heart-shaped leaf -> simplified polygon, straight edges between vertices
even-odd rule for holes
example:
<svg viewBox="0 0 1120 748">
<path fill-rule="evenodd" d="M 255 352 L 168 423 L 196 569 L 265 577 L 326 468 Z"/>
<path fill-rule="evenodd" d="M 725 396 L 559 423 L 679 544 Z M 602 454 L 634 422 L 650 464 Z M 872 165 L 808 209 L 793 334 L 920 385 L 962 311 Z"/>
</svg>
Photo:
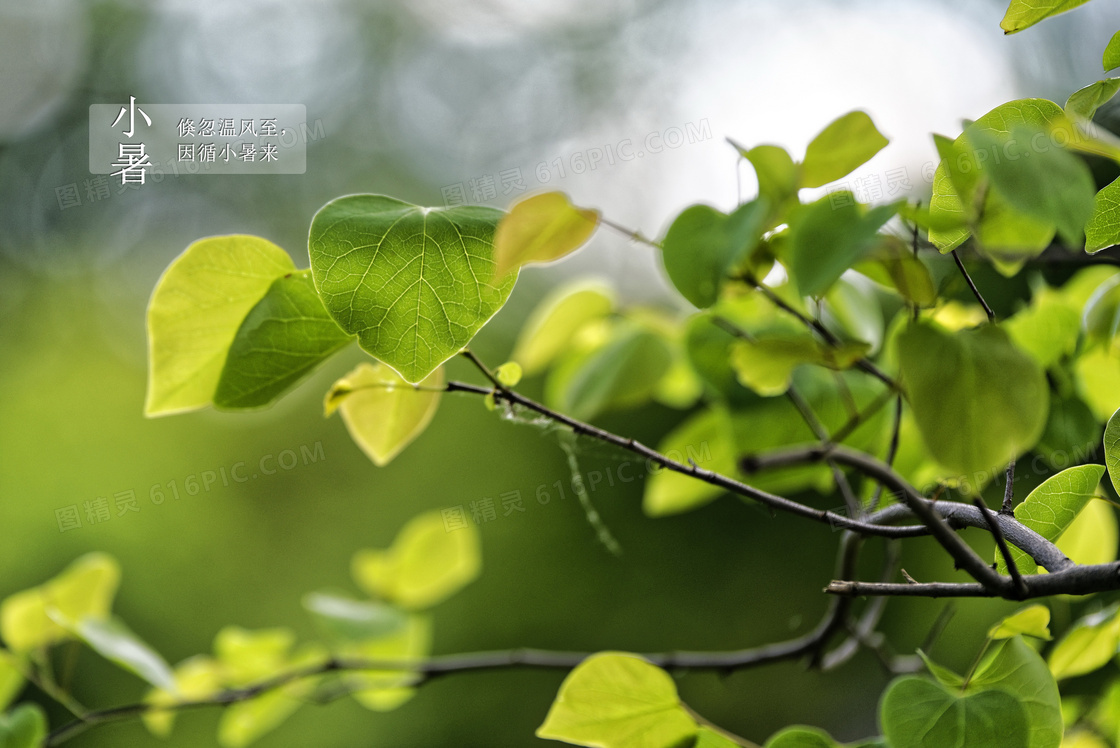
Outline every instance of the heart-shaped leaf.
<svg viewBox="0 0 1120 748">
<path fill-rule="evenodd" d="M 512 269 L 528 264 L 550 262 L 571 253 L 587 242 L 598 226 L 599 216 L 597 211 L 574 207 L 563 192 L 548 192 L 527 198 L 515 204 L 498 225 L 494 239 L 495 277 L 501 278 Z"/>
<path fill-rule="evenodd" d="M 801 186 L 807 188 L 819 187 L 843 177 L 870 159 L 890 142 L 879 132 L 870 117 L 864 112 L 855 110 L 836 119 L 823 129 L 808 145 L 804 161 L 801 165 Z"/>
<path fill-rule="evenodd" d="M 884 694 L 880 708 L 880 720 L 884 735 L 892 748 L 1030 748 L 1027 718 L 1023 708 L 1014 696 L 998 690 L 988 690 L 963 696 L 925 678 L 910 676 L 895 680 Z"/>
<path fill-rule="evenodd" d="M 419 383 L 470 342 L 476 333 L 503 306 L 516 280 L 516 270 L 499 280 L 495 279 L 494 232 L 503 212 L 486 207 L 423 208 L 382 195 L 349 195 L 326 204 L 314 216 L 309 234 L 309 254 L 316 289 L 330 314 L 344 331 L 357 336 L 362 348 L 397 371 L 407 382 Z"/>
<path fill-rule="evenodd" d="M 767 200 L 761 199 L 742 205 L 729 215 L 705 205 L 690 206 L 674 220 L 662 242 L 665 271 L 676 288 L 690 303 L 705 309 L 715 303 L 725 279 L 732 268 L 747 257 L 757 244 L 762 232 L 767 209 Z"/>
<path fill-rule="evenodd" d="M 38 705 L 29 703 L 20 705 L 7 714 L 0 714 L 0 748 L 39 748 L 43 743 L 47 734 L 47 721 L 44 712 Z"/>
</svg>

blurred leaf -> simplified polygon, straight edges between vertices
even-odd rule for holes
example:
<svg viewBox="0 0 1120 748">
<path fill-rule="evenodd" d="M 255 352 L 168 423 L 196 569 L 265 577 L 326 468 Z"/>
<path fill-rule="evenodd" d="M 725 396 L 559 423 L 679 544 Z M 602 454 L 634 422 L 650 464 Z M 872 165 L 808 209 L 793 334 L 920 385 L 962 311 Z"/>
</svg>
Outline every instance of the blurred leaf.
<svg viewBox="0 0 1120 748">
<path fill-rule="evenodd" d="M 1006 34 L 1017 33 L 1047 18 L 1075 8 L 1083 4 L 1089 0 L 1012 0 L 1000 25 Z"/>
<path fill-rule="evenodd" d="M 685 464 L 690 459 L 704 469 L 731 476 L 737 474 L 736 462 L 737 450 L 730 420 L 726 410 L 720 407 L 714 407 L 698 412 L 670 432 L 658 445 L 659 452 Z M 725 492 L 720 487 L 668 469 L 658 469 L 648 476 L 645 483 L 643 499 L 643 511 L 650 517 L 666 516 L 692 510 L 708 503 Z"/>
<path fill-rule="evenodd" d="M 863 261 L 855 266 L 855 270 L 875 281 L 896 290 L 900 296 L 913 302 L 920 307 L 931 307 L 938 298 L 937 288 L 927 267 L 905 246 L 901 242 L 886 239 L 877 245 L 876 249 Z"/>
<path fill-rule="evenodd" d="M 24 685 L 24 677 L 16 654 L 0 648 L 0 712 L 3 712 L 22 690 Z"/>
<path fill-rule="evenodd" d="M 25 703 L 17 706 L 7 714 L 0 714 L 0 748 L 40 748 L 44 743 L 47 736 L 48 722 L 42 709 L 38 704 L 30 703 Z"/>
<path fill-rule="evenodd" d="M 418 385 L 409 384 L 390 368 L 382 364 L 361 363 L 348 374 L 334 383 L 325 398 L 324 406 L 327 416 L 340 408 L 342 417 L 353 440 L 378 467 L 386 465 L 423 432 L 431 421 L 438 407 L 444 384 L 443 369 L 438 368 Z"/>
<path fill-rule="evenodd" d="M 812 727 L 792 726 L 783 729 L 769 738 L 763 748 L 843 748 L 834 741 L 825 731 Z"/>
<path fill-rule="evenodd" d="M 787 391 L 791 383 L 794 369 L 803 364 L 814 364 L 833 369 L 844 369 L 850 367 L 867 353 L 871 346 L 861 342 L 844 343 L 837 347 L 821 344 L 807 333 L 797 335 L 762 337 L 752 341 L 738 340 L 731 349 L 731 363 L 741 384 L 764 396 L 778 395 Z"/>
<path fill-rule="evenodd" d="M 1049 630 L 1050 612 L 1046 605 L 1034 604 L 1020 610 L 1002 619 L 990 629 L 988 635 L 989 639 L 997 640 L 1011 638 L 1017 635 L 1024 635 L 1048 641 L 1052 638 Z"/>
<path fill-rule="evenodd" d="M 967 746 L 971 748 L 1033 748 L 1029 738 L 1026 712 L 1011 694 L 993 690 L 963 695 L 921 677 L 905 676 L 892 682 L 883 695 L 880 707 L 880 725 L 891 748 L 944 748 L 948 746 Z"/>
<path fill-rule="evenodd" d="M 1086 241 L 1085 245 L 1086 251 L 1093 253 L 1114 245 L 1120 243 L 1120 177 L 1100 190 L 1095 196 L 1092 216 L 1085 227 Z"/>
<path fill-rule="evenodd" d="M 1051 677 L 1046 664 L 1037 652 L 1019 636 L 995 642 L 971 679 L 969 688 L 975 690 L 995 689 L 1011 695 L 1022 707 L 1027 718 L 1030 748 L 1053 748 L 1059 744 L 1063 730 L 1059 690 L 1055 680 Z"/>
<path fill-rule="evenodd" d="M 1105 452 L 1105 460 L 1107 468 L 1113 486 L 1120 494 L 1120 408 L 1109 419 L 1106 426 L 1103 439 L 1103 444 Z"/>
<path fill-rule="evenodd" d="M 227 748 L 243 748 L 276 728 L 286 720 L 304 703 L 292 694 L 288 688 L 279 688 L 267 691 L 251 699 L 227 706 L 221 715 L 218 734 L 218 742 Z"/>
<path fill-rule="evenodd" d="M 431 646 L 431 626 L 427 615 L 409 615 L 405 626 L 392 635 L 365 642 L 345 650 L 348 656 L 363 658 L 372 662 L 417 662 L 428 656 Z M 354 699 L 367 709 L 382 712 L 395 709 L 410 699 L 415 691 L 413 685 L 417 677 L 414 672 L 403 670 L 367 670 L 359 673 L 347 674 L 345 680 Z"/>
<path fill-rule="evenodd" d="M 952 333 L 928 322 L 917 322 L 908 326 L 898 337 L 898 352 L 901 372 L 923 440 L 934 458 L 951 470 L 969 474 L 1002 466 L 1035 444 L 1044 430 L 1049 402 L 1047 384 L 1042 370 L 1030 357 L 1016 349 L 1002 330 L 992 326 Z"/>
<path fill-rule="evenodd" d="M 546 382 L 545 401 L 551 407 L 580 420 L 590 419 L 605 411 L 639 405 L 648 400 L 671 365 L 672 357 L 666 342 L 659 336 L 635 324 L 623 323 L 612 327 L 605 343 L 587 351 L 571 353 L 552 370 Z"/>
<path fill-rule="evenodd" d="M 789 270 L 801 294 L 805 296 L 821 296 L 848 269 L 869 254 L 879 241 L 878 230 L 896 213 L 896 205 L 884 205 L 865 211 L 853 199 L 835 208 L 829 196 L 803 207 L 791 219 L 791 231 L 789 253 Z"/>
<path fill-rule="evenodd" d="M 352 574 L 356 583 L 369 594 L 413 610 L 427 608 L 445 599 L 475 579 L 481 571 L 481 556 L 478 529 L 472 524 L 450 531 L 444 525 L 441 512 L 434 511 L 417 515 L 405 525 L 388 550 L 359 550 L 352 559 Z"/>
<path fill-rule="evenodd" d="M 1081 321 L 1088 340 L 1093 343 L 1101 343 L 1107 348 L 1113 348 L 1120 326 L 1120 276 L 1106 280 L 1100 284 L 1085 303 Z"/>
<path fill-rule="evenodd" d="M 1056 546 L 1069 558 L 1076 563 L 1087 565 L 1109 563 L 1117 559 L 1118 528 L 1114 510 L 1111 504 L 1103 500 L 1093 500 L 1088 503 L 1057 541 Z"/>
<path fill-rule="evenodd" d="M 1048 128 L 1043 124 L 1013 123 L 1007 133 L 975 125 L 966 129 L 965 136 L 970 144 L 986 157 L 980 165 L 981 173 L 1015 210 L 1054 226 L 1068 246 L 1079 246 L 1085 226 L 1093 214 L 1093 202 L 1096 191 L 1092 175 L 1084 160 L 1051 142 Z M 1041 137 L 1043 142 L 1041 146 L 1036 141 Z"/>
<path fill-rule="evenodd" d="M 522 328 L 511 358 L 521 364 L 525 375 L 530 376 L 542 371 L 559 355 L 565 350 L 571 340 L 586 323 L 606 317 L 614 308 L 614 292 L 606 283 L 592 280 L 579 280 L 555 289 L 536 307 Z"/>
<path fill-rule="evenodd" d="M 1096 493 L 1098 484 L 1106 471 L 1103 465 L 1089 464 L 1069 468 L 1047 479 L 1031 492 L 1025 500 L 1015 508 L 1014 515 L 1020 522 L 1052 542 L 1060 538 L 1088 502 Z M 1037 573 L 1038 567 L 1031 558 L 1017 548 L 1011 547 L 1011 555 L 1021 573 L 1028 574 Z M 997 569 L 1005 575 L 1007 570 L 1001 554 L 997 553 Z"/>
<path fill-rule="evenodd" d="M 587 242 L 599 224 L 598 211 L 574 207 L 563 192 L 546 192 L 519 201 L 499 223 L 494 236 L 494 277 L 501 279 L 511 270 L 527 264 L 551 262 L 574 251 Z"/>
<path fill-rule="evenodd" d="M 821 309 L 822 319 L 842 340 L 868 344 L 867 354 L 878 352 L 883 341 L 884 329 L 883 312 L 877 291 L 867 277 L 855 272 L 846 272 L 830 289 L 825 296 Z"/>
<path fill-rule="evenodd" d="M 1074 363 L 1075 380 L 1077 384 L 1078 392 L 1095 417 L 1101 421 L 1107 421 L 1120 406 L 1120 358 L 1099 347 L 1095 347 L 1081 355 Z"/>
<path fill-rule="evenodd" d="M 314 289 L 310 271 L 300 271 L 277 278 L 260 301 L 248 312 L 229 348 L 213 398 L 214 406 L 223 409 L 249 409 L 269 405 L 304 378 L 318 365 L 350 342 L 352 337 L 343 332 L 327 313 Z"/>
<path fill-rule="evenodd" d="M 218 384 L 228 350 L 246 316 L 268 291 L 274 280 L 296 270 L 286 251 L 263 239 L 245 234 L 202 239 L 192 244 L 168 267 L 154 289 L 148 308 L 149 378 L 145 413 L 150 416 L 192 410 L 209 404 Z"/>
<path fill-rule="evenodd" d="M 71 634 L 51 618 L 50 612 L 69 620 L 88 618 L 104 619 L 108 617 L 120 578 L 119 564 L 111 557 L 100 553 L 90 553 L 79 558 L 53 579 L 40 586 L 11 595 L 0 604 L 0 633 L 8 647 L 14 652 L 19 653 L 45 646 L 70 638 Z"/>
<path fill-rule="evenodd" d="M 801 165 L 801 187 L 806 188 L 820 187 L 845 176 L 870 159 L 890 142 L 879 132 L 869 116 L 863 111 L 855 110 L 838 118 L 827 126 L 809 143 L 804 160 Z"/>
<path fill-rule="evenodd" d="M 1076 347 L 1080 326 L 1080 320 L 1076 310 L 1062 300 L 1059 294 L 1047 290 L 1035 294 L 1029 306 L 1015 314 L 1004 322 L 1003 326 L 1016 346 L 1033 357 L 1045 369 L 1058 362 L 1065 355 L 1071 354 Z"/>
<path fill-rule="evenodd" d="M 250 630 L 235 626 L 227 626 L 217 633 L 214 643 L 214 653 L 225 670 L 227 683 L 235 687 L 246 686 L 279 674 L 288 666 L 295 637 L 291 631 L 285 628 Z"/>
<path fill-rule="evenodd" d="M 1112 36 L 1103 53 L 1102 60 L 1103 72 L 1108 72 L 1120 66 L 1120 30 Z"/>
<path fill-rule="evenodd" d="M 171 690 L 153 689 L 145 698 L 145 702 L 158 708 L 148 709 L 140 717 L 149 731 L 158 737 L 167 738 L 171 733 L 177 713 L 172 709 L 157 707 L 169 707 L 181 702 L 187 702 L 208 699 L 222 690 L 223 671 L 220 665 L 210 657 L 199 655 L 190 658 L 178 664 L 173 671 L 175 688 Z"/>
<path fill-rule="evenodd" d="M 739 748 L 741 744 L 730 740 L 714 730 L 708 727 L 701 726 L 697 733 L 696 742 L 692 744 L 691 748 Z"/>
<path fill-rule="evenodd" d="M 501 365 L 495 371 L 495 376 L 502 385 L 506 387 L 514 387 L 519 383 L 524 372 L 518 363 L 512 361 Z"/>
<path fill-rule="evenodd" d="M 158 688 L 170 691 L 175 690 L 175 680 L 170 667 L 164 659 L 117 618 L 92 618 L 88 617 L 67 624 L 74 634 L 99 654 Z"/>
<path fill-rule="evenodd" d="M 323 634 L 331 641 L 342 642 L 359 642 L 391 635 L 407 625 L 409 616 L 395 607 L 374 601 L 357 600 L 338 594 L 327 592 L 312 592 L 303 597 L 303 607 L 311 613 Z"/>
<path fill-rule="evenodd" d="M 332 317 L 348 334 L 356 334 L 363 349 L 398 372 L 408 382 L 417 383 L 427 378 L 446 360 L 460 351 L 504 304 L 517 278 L 514 270 L 499 280 L 494 276 L 494 232 L 503 212 L 483 207 L 423 208 L 381 195 L 350 195 L 329 202 L 316 213 L 310 229 L 309 252 L 315 287 Z"/>
<path fill-rule="evenodd" d="M 1104 666 L 1116 655 L 1120 639 L 1120 619 L 1117 615 L 1116 605 L 1077 621 L 1051 651 L 1048 659 L 1049 669 L 1055 679 L 1064 679 L 1092 672 Z"/>
<path fill-rule="evenodd" d="M 1110 744 L 1101 738 L 1086 730 L 1074 730 L 1064 735 L 1060 748 L 1110 748 Z"/>
<path fill-rule="evenodd" d="M 661 669 L 634 655 L 608 652 L 589 656 L 565 678 L 544 722 L 536 732 L 537 737 L 599 748 L 668 748 L 682 743 L 697 733 L 698 726 L 682 707 L 672 678 Z"/>
<path fill-rule="evenodd" d="M 947 687 L 952 688 L 960 688 L 965 682 L 965 678 L 951 670 L 933 661 L 922 649 L 915 650 L 928 670 L 935 678 L 938 682 Z"/>
<path fill-rule="evenodd" d="M 1071 94 L 1065 105 L 1065 111 L 1087 119 L 1091 119 L 1099 107 L 1111 100 L 1120 88 L 1120 78 L 1110 78 L 1095 82 Z"/>
<path fill-rule="evenodd" d="M 705 308 L 715 303 L 725 280 L 732 269 L 744 260 L 757 244 L 761 236 L 768 205 L 764 197 L 738 207 L 730 216 L 705 205 L 691 206 L 676 217 L 661 243 L 663 249 L 662 256 L 667 274 L 678 291 L 695 306 Z"/>
</svg>

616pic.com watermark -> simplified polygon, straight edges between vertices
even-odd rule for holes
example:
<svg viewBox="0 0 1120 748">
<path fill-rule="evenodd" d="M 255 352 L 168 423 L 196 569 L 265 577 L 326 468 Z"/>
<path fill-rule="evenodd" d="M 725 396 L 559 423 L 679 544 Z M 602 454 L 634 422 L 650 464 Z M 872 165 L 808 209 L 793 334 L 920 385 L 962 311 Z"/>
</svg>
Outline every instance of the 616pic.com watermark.
<svg viewBox="0 0 1120 748">
<path fill-rule="evenodd" d="M 534 187 L 567 178 L 569 174 L 578 175 L 632 161 L 712 139 L 712 129 L 707 117 L 696 121 L 651 132 L 637 138 L 627 137 L 617 142 L 587 147 L 537 163 L 534 167 L 524 170 L 519 166 L 480 176 L 440 188 L 446 207 L 485 202 L 510 195 L 528 190 L 527 182 L 535 179 Z"/>
<path fill-rule="evenodd" d="M 79 529 L 85 525 L 96 525 L 137 513 L 146 507 L 163 505 L 169 498 L 172 502 L 258 479 L 324 461 L 325 453 L 322 443 L 318 441 L 311 445 L 303 445 L 262 456 L 254 463 L 239 461 L 231 465 L 202 470 L 182 477 L 152 484 L 140 496 L 134 488 L 117 491 L 107 496 L 100 496 L 56 509 L 54 513 L 59 533 Z"/>
</svg>

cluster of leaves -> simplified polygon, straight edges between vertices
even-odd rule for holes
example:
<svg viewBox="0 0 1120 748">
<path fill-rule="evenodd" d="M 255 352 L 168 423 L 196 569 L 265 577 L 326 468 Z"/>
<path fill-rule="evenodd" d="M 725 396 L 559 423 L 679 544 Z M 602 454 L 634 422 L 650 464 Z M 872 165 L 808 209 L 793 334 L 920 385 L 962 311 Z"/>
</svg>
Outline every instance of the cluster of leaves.
<svg viewBox="0 0 1120 748">
<path fill-rule="evenodd" d="M 865 112 L 853 111 L 833 121 L 814 138 L 799 161 L 778 145 L 734 146 L 757 176 L 758 195 L 729 212 L 698 204 L 681 212 L 657 241 L 623 230 L 654 249 L 689 312 L 620 304 L 608 283 L 586 278 L 554 290 L 527 319 L 508 362 L 492 371 L 467 346 L 506 302 L 523 265 L 557 260 L 587 243 L 600 227 L 621 228 L 556 192 L 529 197 L 505 212 L 483 207 L 423 208 L 381 195 L 350 195 L 327 203 L 310 222 L 307 270 L 298 270 L 286 251 L 257 236 L 210 237 L 194 243 L 163 273 L 149 305 L 150 376 L 146 412 L 155 416 L 207 407 L 246 411 L 270 405 L 352 341 L 373 357 L 334 383 L 324 397 L 325 414 L 339 412 L 354 440 L 376 465 L 386 465 L 428 426 L 445 391 L 482 395 L 487 406 L 515 416 L 527 409 L 572 435 L 598 438 L 664 465 L 645 482 L 644 510 L 653 517 L 694 510 L 728 492 L 824 521 L 829 513 L 778 495 L 843 497 L 852 521 L 918 515 L 928 532 L 953 533 L 917 512 L 925 496 L 972 499 L 1017 460 L 1060 467 L 1011 512 L 1009 490 L 1002 533 L 983 510 L 999 548 L 994 569 L 1013 578 L 1039 574 L 1040 547 L 1081 565 L 1116 565 L 1117 524 L 1100 482 L 1107 470 L 1120 493 L 1120 273 L 1092 262 L 1092 253 L 1120 243 L 1120 179 L 1098 191 L 1083 155 L 1120 162 L 1120 139 L 1091 125 L 1092 115 L 1120 89 L 1120 79 L 1105 79 L 1073 94 L 1064 106 L 1038 98 L 1007 102 L 965 126 L 956 138 L 933 136 L 940 159 L 929 204 L 864 205 L 848 191 L 805 197 L 866 163 L 889 143 Z M 176 709 L 187 703 L 226 704 L 219 736 L 224 745 L 244 745 L 278 724 L 303 702 L 348 692 L 372 710 L 395 708 L 423 681 L 430 637 L 426 609 L 472 580 L 480 568 L 474 528 L 447 533 L 438 514 L 416 518 L 388 551 L 361 551 L 354 557 L 353 578 L 370 600 L 332 591 L 309 594 L 303 603 L 323 629 L 324 642 L 298 646 L 288 630 L 219 631 L 212 655 L 198 655 L 173 668 L 110 613 L 120 571 L 106 555 L 86 556 L 45 585 L 10 596 L 0 606 L 0 700 L 5 708 L 28 679 L 73 710 L 84 728 L 99 721 L 53 681 L 50 648 L 77 640 L 146 680 L 154 688 L 136 711 L 158 735 L 170 731 Z M 1043 659 L 1039 642 L 1050 638 L 1048 609 L 1037 604 L 995 624 L 968 675 L 957 675 L 921 654 L 933 678 L 902 674 L 882 694 L 878 737 L 859 745 L 904 748 L 955 745 L 1042 748 L 1120 743 L 1120 679 L 1095 698 L 1062 695 L 1057 682 L 1101 673 L 1120 650 L 1120 610 L 1093 599 Z M 537 735 L 580 745 L 619 748 L 752 745 L 710 724 L 680 701 L 671 676 L 641 655 L 608 652 L 589 656 L 569 674 Z M 1027 272 L 1056 239 L 1090 264 L 1056 288 L 1032 273 L 1029 303 L 998 321 L 957 253 L 963 249 L 1007 276 Z M 609 411 L 638 407 L 653 400 L 685 413 L 655 451 L 585 423 Z M 4 745 L 33 746 L 44 741 L 46 722 L 37 706 L 21 705 L 0 717 Z M 1010 34 L 1077 5 L 1077 1 L 1040 6 L 1014 0 L 1002 25 Z M 821 731 L 796 726 L 771 737 L 766 748 L 827 748 L 838 745 Z M 484 386 L 447 380 L 442 365 L 461 353 L 488 379 Z M 513 391 L 522 376 L 543 377 L 543 405 Z M 843 449 L 876 469 L 845 473 L 831 458 Z M 1114 38 L 1104 53 L 1104 71 L 1120 66 L 1120 40 Z M 882 491 L 901 482 L 920 499 Z M 1088 463 L 1103 438 L 1104 465 Z"/>
<path fill-rule="evenodd" d="M 6 708 L 29 681 L 66 706 L 78 720 L 61 738 L 113 716 L 83 708 L 55 679 L 52 652 L 62 645 L 80 643 L 140 678 L 152 687 L 142 703 L 131 709 L 156 736 L 170 735 L 177 710 L 185 704 L 226 704 L 219 727 L 218 743 L 233 748 L 247 745 L 278 726 L 305 702 L 348 694 L 364 706 L 375 711 L 393 710 L 411 697 L 420 674 L 407 667 L 429 657 L 432 623 L 427 610 L 475 579 L 482 569 L 478 532 L 472 525 L 454 533 L 446 532 L 440 512 L 420 514 L 404 526 L 390 548 L 358 550 L 352 561 L 352 578 L 366 598 L 335 590 L 312 591 L 302 601 L 324 639 L 296 645 L 296 636 L 287 628 L 248 630 L 232 625 L 217 632 L 212 652 L 191 657 L 173 667 L 110 612 L 121 577 L 117 561 L 102 553 L 87 554 L 42 585 L 14 594 L 0 602 L 0 634 L 7 649 L 0 648 L 0 710 Z M 40 706 L 28 701 L 0 717 L 0 744 L 8 748 L 33 748 L 47 741 L 47 723 Z M 344 671 L 331 666 L 344 660 L 367 664 L 362 670 Z M 376 663 L 393 663 L 394 669 L 376 669 Z"/>
</svg>

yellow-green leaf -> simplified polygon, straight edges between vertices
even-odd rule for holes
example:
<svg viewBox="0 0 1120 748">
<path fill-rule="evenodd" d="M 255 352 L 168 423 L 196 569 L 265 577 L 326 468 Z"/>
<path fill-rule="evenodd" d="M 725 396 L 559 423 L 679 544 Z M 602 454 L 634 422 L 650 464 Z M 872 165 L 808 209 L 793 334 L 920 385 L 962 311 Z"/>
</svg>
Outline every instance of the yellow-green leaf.
<svg viewBox="0 0 1120 748">
<path fill-rule="evenodd" d="M 4 711 L 11 702 L 18 696 L 24 685 L 24 678 L 22 668 L 16 655 L 4 649 L 0 649 L 0 712 Z"/>
<path fill-rule="evenodd" d="M 53 620 L 57 616 L 74 621 L 86 618 L 107 619 L 119 583 L 120 569 L 116 561 L 105 554 L 91 553 L 76 560 L 55 578 L 40 586 L 13 594 L 0 603 L 0 634 L 9 648 L 17 653 L 49 645 L 72 637 L 72 634 Z"/>
<path fill-rule="evenodd" d="M 1059 14 L 1077 7 L 1083 4 L 1089 0 L 1012 0 L 1000 25 L 1006 34 L 1012 34 L 1027 28 L 1051 16 Z"/>
<path fill-rule="evenodd" d="M 524 374 L 530 376 L 544 370 L 559 354 L 565 350 L 572 339 L 586 324 L 607 316 L 614 308 L 614 294 L 612 288 L 597 280 L 579 280 L 556 289 L 548 295 L 532 312 L 521 330 L 511 358 L 521 364 Z"/>
<path fill-rule="evenodd" d="M 993 639 L 1005 639 L 1020 635 L 1024 635 L 1045 640 L 1051 640 L 1051 635 L 1048 627 L 1050 620 L 1050 611 L 1045 605 L 1035 604 L 1022 609 L 1011 615 L 1006 617 L 992 627 L 989 631 L 988 638 Z"/>
<path fill-rule="evenodd" d="M 1120 619 L 1115 605 L 1077 622 L 1056 645 L 1049 655 L 1048 666 L 1055 679 L 1069 678 L 1091 672 L 1105 665 L 1116 655 L 1120 637 Z"/>
<path fill-rule="evenodd" d="M 786 392 L 791 384 L 794 370 L 802 364 L 815 364 L 834 369 L 848 368 L 866 354 L 870 348 L 869 344 L 857 342 L 845 343 L 838 347 L 824 346 L 807 335 L 794 334 L 737 341 L 732 348 L 730 360 L 740 383 L 763 396 L 774 396 Z"/>
<path fill-rule="evenodd" d="M 145 702 L 157 707 L 144 712 L 141 718 L 148 730 L 157 736 L 165 738 L 169 736 L 173 727 L 176 714 L 176 710 L 158 707 L 169 707 L 181 702 L 197 701 L 208 698 L 221 691 L 224 675 L 223 667 L 216 660 L 204 655 L 199 655 L 188 659 L 178 664 L 173 672 L 175 686 L 174 690 L 154 689 L 145 697 Z"/>
<path fill-rule="evenodd" d="M 855 110 L 838 118 L 828 125 L 809 143 L 804 160 L 801 165 L 801 188 L 819 187 L 843 177 L 870 159 L 890 142 L 877 130 L 869 115 L 862 111 Z"/>
<path fill-rule="evenodd" d="M 1112 36 L 1105 49 L 1102 56 L 1102 64 L 1104 72 L 1108 72 L 1120 66 L 1120 30 Z"/>
<path fill-rule="evenodd" d="M 701 467 L 725 475 L 734 475 L 738 472 L 735 462 L 738 452 L 730 419 L 724 408 L 714 407 L 699 412 L 668 434 L 658 446 L 658 451 L 679 462 L 685 463 L 691 459 Z M 666 516 L 692 510 L 708 503 L 724 493 L 724 489 L 681 473 L 659 468 L 646 479 L 643 500 L 643 511 L 650 517 Z"/>
<path fill-rule="evenodd" d="M 516 362 L 510 361 L 498 367 L 495 371 L 495 376 L 502 385 L 506 387 L 514 387 L 519 383 L 522 377 L 523 373 L 522 367 Z"/>
<path fill-rule="evenodd" d="M 445 599 L 476 578 L 481 571 L 481 556 L 478 529 L 473 525 L 449 531 L 445 526 L 441 512 L 433 511 L 416 516 L 404 526 L 388 550 L 360 550 L 353 556 L 352 573 L 356 584 L 369 594 L 413 610 L 427 608 Z"/>
<path fill-rule="evenodd" d="M 295 642 L 295 636 L 290 630 L 283 628 L 249 630 L 236 626 L 227 626 L 217 633 L 214 643 L 214 652 L 225 671 L 227 684 L 238 687 L 248 685 L 279 673 L 289 664 L 291 650 Z"/>
<path fill-rule="evenodd" d="M 337 409 L 341 409 L 342 417 L 352 438 L 377 466 L 385 466 L 423 432 L 433 417 L 438 406 L 444 383 L 443 369 L 439 368 L 418 385 L 409 384 L 389 367 L 382 364 L 362 363 L 332 386 L 325 397 L 325 411 L 328 416 Z"/>
<path fill-rule="evenodd" d="M 358 644 L 344 650 L 347 657 L 359 657 L 370 661 L 383 662 L 416 663 L 428 656 L 431 646 L 431 624 L 428 616 L 412 614 L 403 628 L 388 636 Z M 346 681 L 354 699 L 367 709 L 382 712 L 395 709 L 410 699 L 415 692 L 416 672 L 408 670 L 368 670 L 348 675 Z"/>
<path fill-rule="evenodd" d="M 291 685 L 267 691 L 251 699 L 230 705 L 222 713 L 219 725 L 218 742 L 227 748 L 243 748 L 276 728 L 295 712 L 303 703 Z"/>
<path fill-rule="evenodd" d="M 1077 564 L 1091 565 L 1109 563 L 1117 559 L 1118 528 L 1114 510 L 1111 504 L 1103 500 L 1091 500 L 1081 511 L 1055 544 L 1065 555 Z"/>
<path fill-rule="evenodd" d="M 1114 245 L 1120 243 L 1120 177 L 1100 190 L 1095 197 L 1093 213 L 1085 227 L 1086 241 L 1086 251 L 1093 253 Z"/>
<path fill-rule="evenodd" d="M 599 216 L 597 211 L 575 207 L 563 192 L 548 192 L 529 197 L 517 203 L 499 223 L 494 238 L 495 265 L 494 278 L 500 278 L 512 269 L 531 263 L 547 263 L 571 253 L 587 242 L 598 226 Z"/>
<path fill-rule="evenodd" d="M 1071 94 L 1066 103 L 1065 109 L 1068 113 L 1091 120 L 1098 108 L 1109 101 L 1120 89 L 1120 78 L 1110 78 L 1095 82 Z"/>
<path fill-rule="evenodd" d="M 590 656 L 567 676 L 544 722 L 536 733 L 538 737 L 598 748 L 668 748 L 683 744 L 697 733 L 698 725 L 682 706 L 673 679 L 664 671 L 635 655 L 609 652 Z"/>
<path fill-rule="evenodd" d="M 262 238 L 242 234 L 206 238 L 191 244 L 166 270 L 156 286 L 148 307 L 149 379 L 145 413 L 150 416 L 179 412 L 199 408 L 209 404 L 219 381 L 228 350 L 246 316 L 265 295 L 274 281 L 296 269 L 290 258 L 283 249 Z"/>
</svg>

